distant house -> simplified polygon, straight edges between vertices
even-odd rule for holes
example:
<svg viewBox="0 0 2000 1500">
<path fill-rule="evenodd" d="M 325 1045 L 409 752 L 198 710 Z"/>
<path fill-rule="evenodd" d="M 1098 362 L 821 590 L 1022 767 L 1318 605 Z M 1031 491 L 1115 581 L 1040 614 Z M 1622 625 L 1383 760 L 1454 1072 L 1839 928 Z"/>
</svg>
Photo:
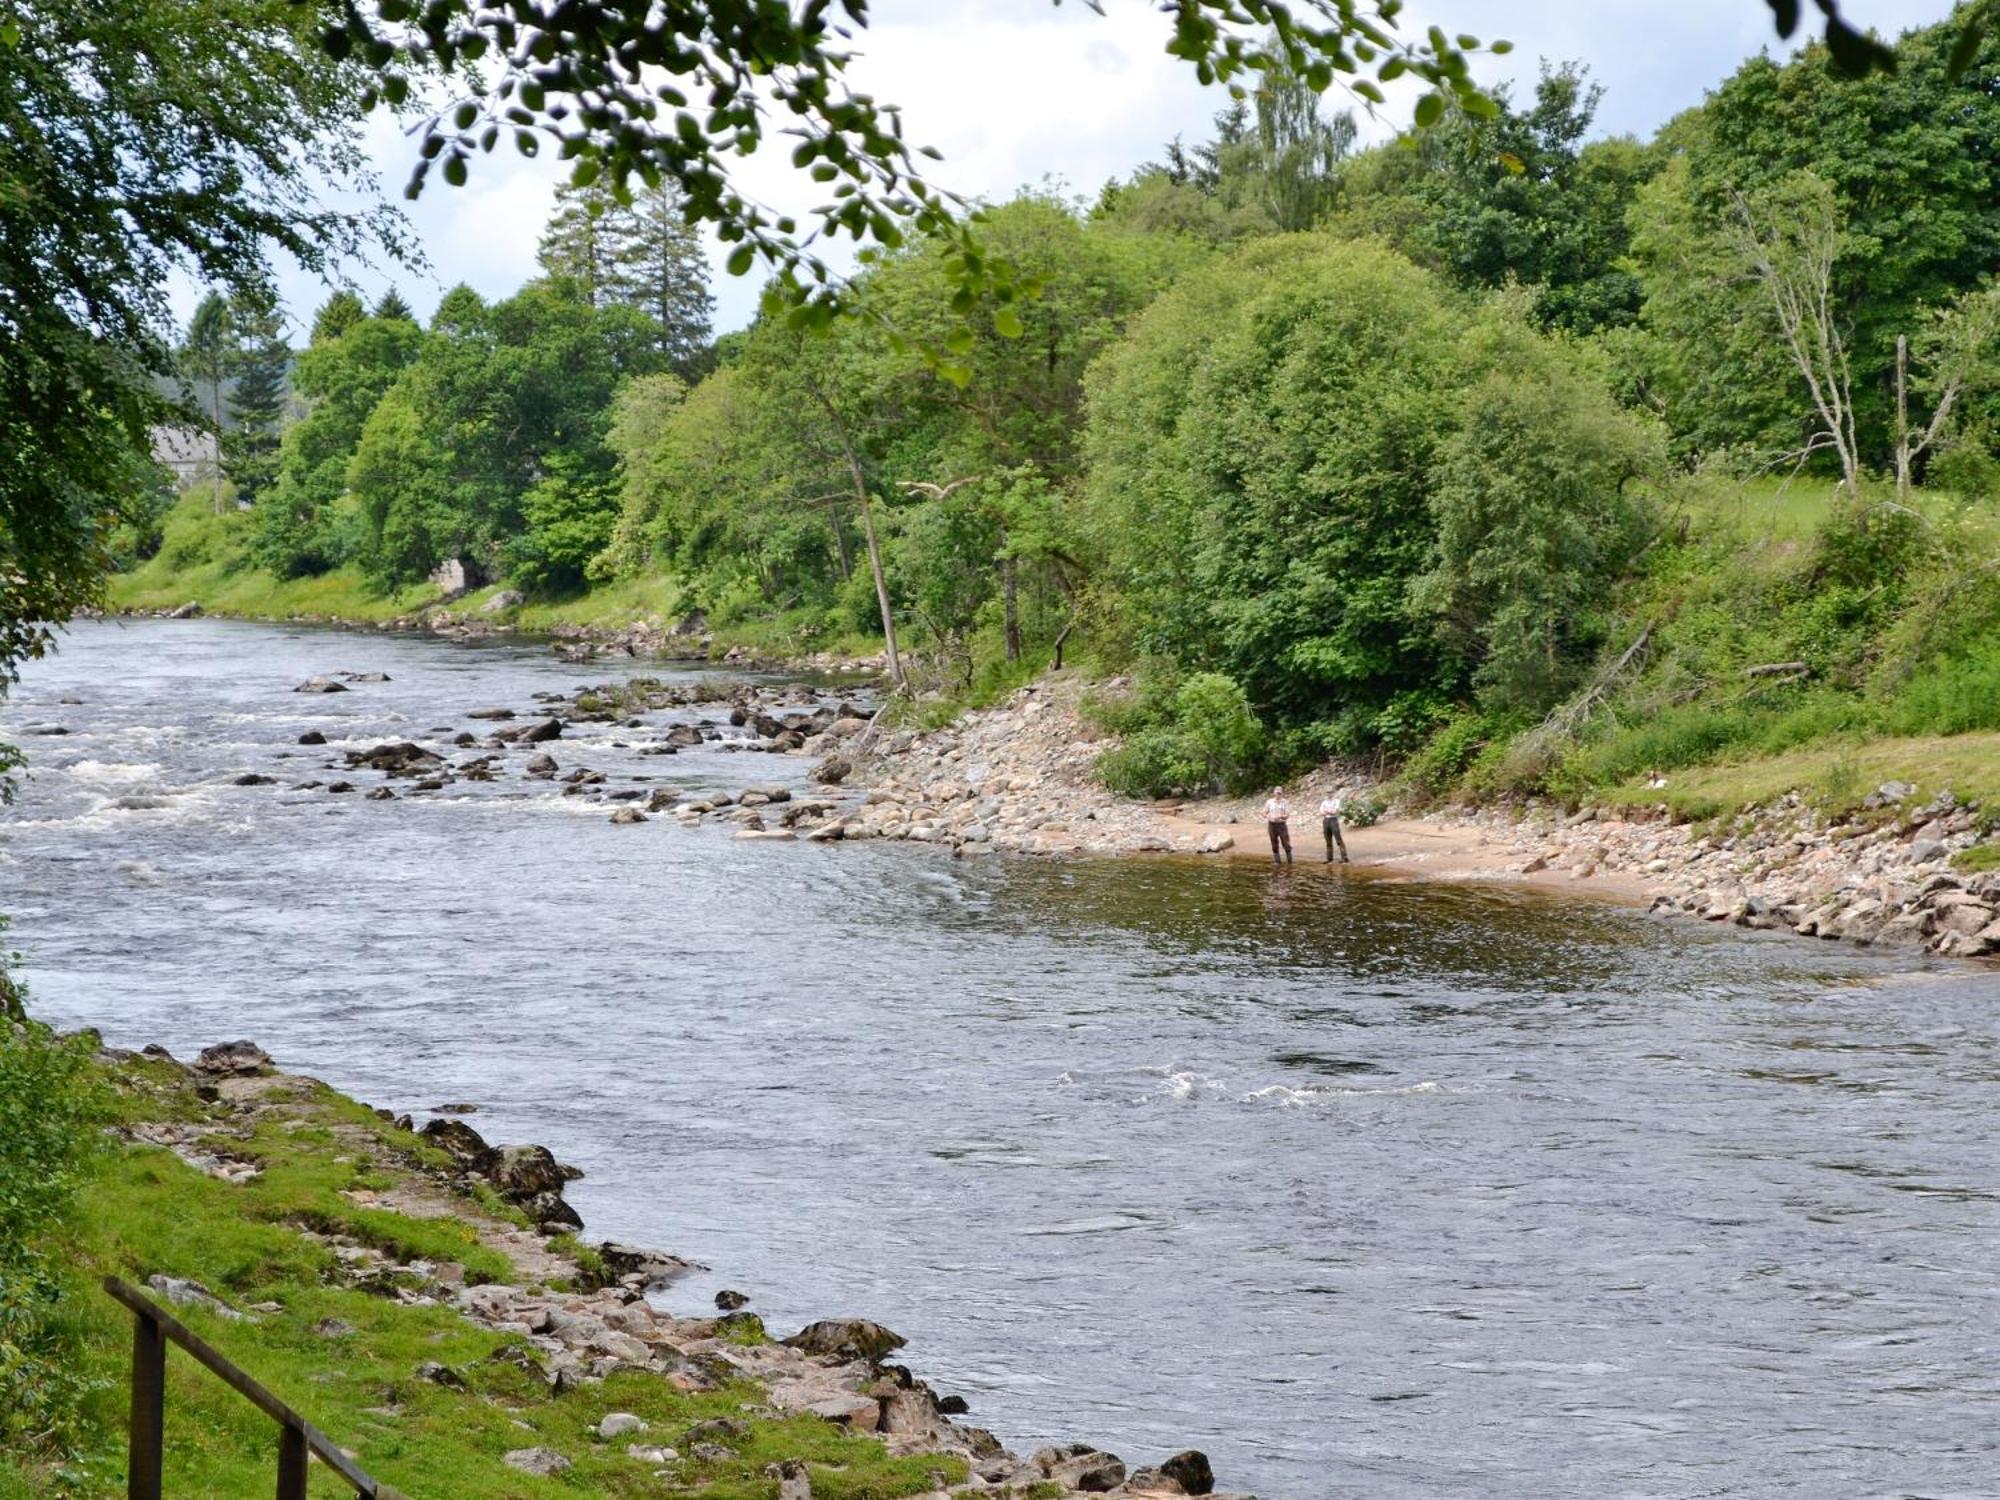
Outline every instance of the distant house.
<svg viewBox="0 0 2000 1500">
<path fill-rule="evenodd" d="M 151 429 L 152 457 L 174 474 L 177 487 L 184 489 L 198 483 L 213 482 L 219 468 L 219 452 L 216 434 L 203 429 L 189 426 L 158 426 Z"/>
</svg>

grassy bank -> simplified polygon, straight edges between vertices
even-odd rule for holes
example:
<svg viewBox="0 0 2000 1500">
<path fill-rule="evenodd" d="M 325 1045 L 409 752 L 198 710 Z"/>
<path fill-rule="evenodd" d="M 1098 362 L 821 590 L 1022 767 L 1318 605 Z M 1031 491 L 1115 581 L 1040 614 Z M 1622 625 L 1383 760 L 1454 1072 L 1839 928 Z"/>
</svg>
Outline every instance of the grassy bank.
<svg viewBox="0 0 2000 1500">
<path fill-rule="evenodd" d="M 1820 482 L 1692 480 L 1670 495 L 1644 570 L 1621 590 L 1599 667 L 1546 721 L 1506 721 L 1465 709 L 1438 728 L 1402 769 L 1403 787 L 1412 796 L 1481 802 L 1514 794 L 1549 794 L 1570 802 L 1666 806 L 1683 818 L 1705 818 L 1797 791 L 1832 816 L 1849 810 L 1884 781 L 1909 781 L 1927 797 L 1948 789 L 1961 800 L 2000 807 L 2000 509 L 1934 491 L 1899 500 L 1886 486 L 1851 502 Z"/>
<path fill-rule="evenodd" d="M 548 1250 L 499 1199 L 450 1195 L 448 1212 L 435 1212 L 450 1158 L 319 1083 L 282 1076 L 226 1081 L 217 1101 L 178 1063 L 144 1058 L 90 1061 L 72 1083 L 94 1121 L 116 1132 L 88 1149 L 71 1211 L 37 1238 L 61 1294 L 42 1321 L 77 1389 L 35 1431 L 0 1426 L 0 1498 L 121 1495 L 131 1318 L 97 1288 L 106 1273 L 141 1284 L 157 1273 L 199 1282 L 243 1317 L 196 1305 L 175 1309 L 189 1326 L 340 1442 L 373 1476 L 413 1496 L 688 1495 L 714 1500 L 769 1500 L 778 1486 L 765 1467 L 789 1458 L 809 1464 L 814 1495 L 880 1500 L 931 1489 L 933 1470 L 962 1474 L 954 1459 L 889 1457 L 882 1444 L 809 1416 L 772 1416 L 756 1387 L 739 1382 L 688 1392 L 661 1375 L 629 1370 L 557 1393 L 524 1340 L 477 1325 L 448 1304 L 455 1282 L 530 1285 L 553 1267 L 582 1283 L 594 1270 L 590 1254 Z M 166 1491 L 228 1500 L 271 1493 L 276 1438 L 270 1421 L 178 1352 L 168 1360 Z M 728 1446 L 663 1464 L 636 1460 L 594 1434 L 601 1417 L 628 1411 L 648 1424 L 644 1442 L 677 1445 L 692 1424 L 722 1417 L 745 1424 Z M 530 1477 L 502 1462 L 510 1449 L 552 1447 L 574 1464 L 557 1478 Z M 182 1155 L 208 1153 L 256 1174 L 238 1182 L 197 1170 Z M 313 1494 L 342 1492 L 316 1468 Z M 133 1137 L 175 1140 L 183 1154 Z"/>
<path fill-rule="evenodd" d="M 252 516 L 234 508 L 217 515 L 206 490 L 185 494 L 166 517 L 155 555 L 110 578 L 109 601 L 114 610 L 167 611 L 193 602 L 210 614 L 253 620 L 310 619 L 368 625 L 417 615 L 500 626 L 532 634 L 581 630 L 611 634 L 636 625 L 670 626 L 686 613 L 690 604 L 678 580 L 659 574 L 622 578 L 570 596 L 529 598 L 499 609 L 488 608 L 506 585 L 489 585 L 445 604 L 437 587 L 428 583 L 383 591 L 351 564 L 314 576 L 285 579 L 257 566 L 251 553 Z M 880 639 L 830 622 L 824 610 L 759 610 L 710 621 L 707 628 L 716 655 L 737 648 L 771 656 L 801 656 L 825 652 L 852 657 L 872 656 L 881 650 Z"/>
</svg>

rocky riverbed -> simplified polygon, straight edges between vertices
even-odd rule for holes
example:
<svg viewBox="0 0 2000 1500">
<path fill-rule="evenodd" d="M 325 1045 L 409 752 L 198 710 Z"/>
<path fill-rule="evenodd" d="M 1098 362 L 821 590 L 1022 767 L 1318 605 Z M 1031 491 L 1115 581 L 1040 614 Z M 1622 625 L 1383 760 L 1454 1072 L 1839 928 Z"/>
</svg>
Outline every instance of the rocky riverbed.
<svg viewBox="0 0 2000 1500">
<path fill-rule="evenodd" d="M 365 1153 L 374 1164 L 369 1186 L 342 1194 L 360 1210 L 465 1224 L 469 1242 L 503 1255 L 516 1271 L 512 1282 L 471 1283 L 465 1264 L 415 1258 L 306 1222 L 299 1231 L 330 1246 L 343 1282 L 411 1308 L 450 1308 L 509 1341 L 501 1353 L 540 1373 L 551 1391 L 586 1393 L 618 1373 L 643 1372 L 689 1394 L 743 1386 L 759 1393 L 738 1418 L 709 1419 L 677 1433 L 653 1430 L 635 1414 L 607 1409 L 595 1424 L 596 1439 L 620 1448 L 630 1462 L 677 1486 L 736 1461 L 762 1421 L 804 1416 L 877 1438 L 893 1456 L 938 1456 L 930 1500 L 946 1497 L 1176 1496 L 1211 1494 L 1216 1483 L 1205 1455 L 1191 1449 L 1139 1466 L 1084 1442 L 1048 1447 L 1025 1456 L 1008 1452 L 989 1432 L 955 1419 L 967 1411 L 963 1399 L 940 1395 L 892 1356 L 906 1341 L 865 1317 L 830 1317 L 773 1340 L 741 1292 L 721 1291 L 715 1317 L 670 1316 L 648 1296 L 694 1267 L 678 1257 L 617 1243 L 582 1246 L 568 1234 L 583 1225 L 562 1197 L 563 1183 L 579 1175 L 540 1146 L 492 1147 L 461 1116 L 469 1105 L 433 1115 L 423 1126 L 379 1110 L 389 1137 L 350 1122 L 329 1127 L 322 1085 L 278 1070 L 254 1042 L 238 1041 L 209 1047 L 189 1066 L 159 1050 L 102 1054 L 107 1067 L 144 1061 L 161 1117 L 129 1120 L 118 1132 L 135 1145 L 165 1149 L 206 1175 L 241 1186 L 260 1172 L 252 1139 L 274 1129 L 306 1139 L 325 1131 L 335 1161 Z M 164 1264 L 141 1273 L 155 1295 L 229 1319 L 277 1315 L 281 1306 L 242 1307 Z M 815 1493 L 813 1469 L 802 1461 L 780 1459 L 763 1472 L 780 1500 L 808 1500 Z M 503 1462 L 526 1473 L 550 1477 L 573 1467 L 573 1456 L 539 1444 L 507 1451 Z M 412 1379 L 464 1389 L 465 1374 L 431 1362 L 412 1372 Z M 202 1101 L 203 1114 L 173 1101 L 184 1090 Z"/>
</svg>

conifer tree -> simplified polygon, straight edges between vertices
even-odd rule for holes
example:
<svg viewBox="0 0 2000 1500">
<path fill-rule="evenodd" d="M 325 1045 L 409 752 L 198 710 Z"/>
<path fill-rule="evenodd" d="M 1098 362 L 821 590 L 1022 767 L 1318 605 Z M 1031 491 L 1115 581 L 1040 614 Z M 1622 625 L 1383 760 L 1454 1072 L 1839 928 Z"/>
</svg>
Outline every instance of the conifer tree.
<svg viewBox="0 0 2000 1500">
<path fill-rule="evenodd" d="M 233 373 L 237 346 L 229 303 L 221 294 L 212 291 L 200 302 L 191 318 L 179 355 L 181 377 L 193 388 L 195 398 L 209 418 L 218 445 L 223 431 L 223 382 Z M 219 464 L 214 473 L 214 505 L 219 514 L 222 507 L 222 472 Z"/>
<path fill-rule="evenodd" d="M 276 480 L 283 413 L 291 351 L 285 339 L 282 308 L 273 294 L 243 294 L 232 301 L 231 316 L 237 346 L 235 357 L 237 379 L 228 402 L 235 427 L 222 441 L 222 467 L 237 489 L 238 500 L 256 502 Z"/>
<path fill-rule="evenodd" d="M 707 265 L 700 239 L 686 219 L 678 190 L 664 182 L 660 188 L 640 191 L 615 220 L 615 247 L 608 278 L 610 299 L 644 310 L 659 325 L 658 345 L 676 372 L 686 377 L 699 374 L 710 340 L 713 299 L 709 290 Z"/>
<path fill-rule="evenodd" d="M 538 246 L 537 260 L 550 280 L 565 284 L 573 293 L 592 306 L 604 305 L 611 268 L 624 234 L 620 207 L 608 188 L 594 185 L 580 188 L 566 184 L 557 189 L 556 203 Z"/>
<path fill-rule="evenodd" d="M 413 323 L 417 321 L 414 311 L 397 289 L 392 286 L 384 293 L 375 306 L 372 316 L 379 319 L 398 319 Z"/>
<path fill-rule="evenodd" d="M 315 315 L 309 342 L 313 347 L 328 343 L 338 338 L 367 315 L 364 305 L 354 291 L 342 289 L 333 293 Z"/>
</svg>

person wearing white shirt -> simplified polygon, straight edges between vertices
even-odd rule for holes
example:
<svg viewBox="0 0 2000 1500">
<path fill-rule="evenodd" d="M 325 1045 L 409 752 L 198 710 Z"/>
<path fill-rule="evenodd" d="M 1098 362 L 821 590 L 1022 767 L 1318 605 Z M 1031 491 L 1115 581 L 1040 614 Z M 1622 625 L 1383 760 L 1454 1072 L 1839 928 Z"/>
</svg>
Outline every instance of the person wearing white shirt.
<svg viewBox="0 0 2000 1500">
<path fill-rule="evenodd" d="M 1319 808 L 1326 847 L 1326 862 L 1332 862 L 1337 845 L 1341 863 L 1350 863 L 1340 824 L 1342 800 L 1339 796 L 1330 794 L 1321 801 Z"/>
<path fill-rule="evenodd" d="M 1264 807 L 1274 866 L 1292 863 L 1292 850 L 1288 827 L 1289 809 L 1281 788 L 1274 787 Z M 1280 861 L 1280 849 L 1284 855 Z"/>
</svg>

